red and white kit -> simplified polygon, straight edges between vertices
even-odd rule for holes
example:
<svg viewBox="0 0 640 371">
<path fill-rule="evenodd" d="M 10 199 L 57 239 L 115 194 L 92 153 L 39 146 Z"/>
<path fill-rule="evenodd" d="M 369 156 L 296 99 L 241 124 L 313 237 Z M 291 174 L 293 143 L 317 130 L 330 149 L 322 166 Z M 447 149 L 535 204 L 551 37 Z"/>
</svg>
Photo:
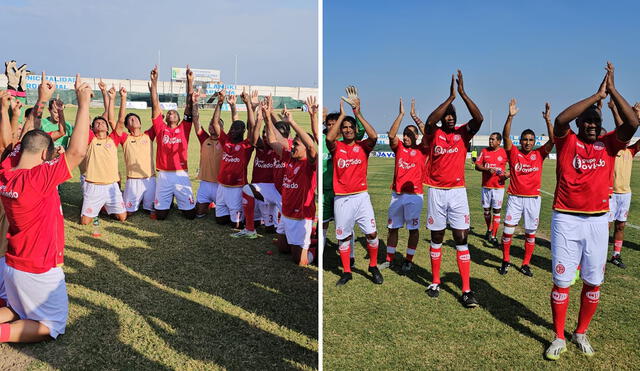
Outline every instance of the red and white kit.
<svg viewBox="0 0 640 371">
<path fill-rule="evenodd" d="M 222 147 L 222 158 L 218 175 L 218 179 L 219 185 L 216 197 L 217 202 L 216 207 L 216 217 L 226 216 L 229 215 L 232 222 L 236 223 L 243 219 L 242 198 L 242 188 L 247 182 L 247 167 L 253 151 L 253 147 L 247 139 L 237 143 L 232 143 L 226 133 L 220 131 L 219 140 Z"/>
<path fill-rule="evenodd" d="M 313 221 L 316 209 L 315 205 L 316 175 L 317 177 L 316 163 L 307 159 L 303 160 L 292 159 L 290 151 L 284 151 L 282 155 L 282 161 L 286 164 L 282 187 L 282 222 L 287 240 L 288 244 L 301 246 L 303 249 L 309 247 Z"/>
<path fill-rule="evenodd" d="M 406 148 L 403 143 L 399 142 L 395 152 L 395 165 L 393 182 L 391 186 L 392 194 L 388 212 L 388 228 L 394 229 L 403 227 L 405 225 L 408 230 L 418 229 L 420 225 L 420 217 L 423 201 L 423 186 L 422 182 L 425 165 L 428 154 L 427 149 L 421 145 L 415 148 Z"/>
<path fill-rule="evenodd" d="M 256 152 L 252 176 L 252 184 L 257 191 L 263 196 L 264 201 L 255 200 L 265 226 L 272 226 L 277 223 L 277 219 L 278 213 L 282 206 L 282 197 L 276 186 L 275 181 L 276 170 L 277 166 L 285 164 L 278 157 L 273 149 L 268 147 L 265 149 L 256 148 Z M 284 174 L 281 170 L 279 173 Z M 283 179 L 279 178 L 280 182 Z"/>
<path fill-rule="evenodd" d="M 429 188 L 428 194 L 427 229 L 435 231 L 445 230 L 447 223 L 454 229 L 468 229 L 470 225 L 470 216 L 465 184 L 464 170 L 468 143 L 473 136 L 470 132 L 467 125 L 463 125 L 448 133 L 438 128 L 431 134 L 427 136 L 430 150 L 430 160 L 428 169 L 429 177 L 428 182 Z"/>
<path fill-rule="evenodd" d="M 507 154 L 503 148 L 499 148 L 495 150 L 490 150 L 486 148 L 481 151 L 479 158 L 478 156 L 476 163 L 484 167 L 496 169 L 496 173 L 492 174 L 488 172 L 482 172 L 482 185 L 481 200 L 483 208 L 501 209 L 504 196 L 504 180 L 503 175 L 505 172 L 507 160 Z"/>
<path fill-rule="evenodd" d="M 180 210 L 192 210 L 195 206 L 195 202 L 188 174 L 188 168 L 187 159 L 189 138 L 192 126 L 191 122 L 183 120 L 176 128 L 170 128 L 164 121 L 162 115 L 153 119 L 153 124 L 152 128 L 156 138 L 157 149 L 156 152 L 156 169 L 158 170 L 156 182 L 155 205 L 155 210 L 169 210 L 175 195 Z"/>
</svg>

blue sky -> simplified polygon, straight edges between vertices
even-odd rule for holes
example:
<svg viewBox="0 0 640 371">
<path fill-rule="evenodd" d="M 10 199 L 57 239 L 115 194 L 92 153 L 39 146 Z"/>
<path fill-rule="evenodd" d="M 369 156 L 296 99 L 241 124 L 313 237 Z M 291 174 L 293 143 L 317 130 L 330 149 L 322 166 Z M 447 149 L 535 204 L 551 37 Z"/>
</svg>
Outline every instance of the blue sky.
<svg viewBox="0 0 640 371">
<path fill-rule="evenodd" d="M 338 109 L 338 100 L 347 85 L 352 84 L 358 86 L 363 102 L 363 113 L 379 132 L 386 132 L 397 114 L 398 98 L 403 97 L 406 113 L 403 126 L 413 122 L 408 115 L 410 99 L 416 98 L 418 115 L 423 119 L 447 97 L 451 75 L 459 68 L 463 71 L 466 91 L 479 107 L 486 118 L 480 133 L 489 133 L 491 111 L 493 118 L 493 129 L 501 131 L 508 111 L 508 102 L 511 97 L 517 98 L 520 111 L 513 124 L 513 133 L 517 134 L 525 128 L 533 128 L 537 133 L 546 131 L 541 113 L 547 100 L 552 105 L 552 118 L 569 105 L 594 93 L 603 77 L 606 61 L 611 59 L 616 69 L 616 87 L 631 104 L 640 98 L 640 3 L 629 1 L 604 2 L 588 1 L 488 1 L 425 1 L 375 2 L 357 1 L 324 1 L 324 35 L 323 64 L 324 101 L 331 111 Z M 471 117 L 459 96 L 455 101 L 460 123 Z M 608 108 L 604 116 L 604 126 L 609 129 L 614 127 Z"/>
<path fill-rule="evenodd" d="M 313 0 L 239 1 L 225 0 L 143 1 L 121 0 L 100 1 L 72 0 L 49 1 L 43 0 L 2 0 L 0 4 L 0 11 L 4 30 L 22 30 L 3 36 L 2 60 L 15 59 L 19 64 L 27 63 L 32 71 L 46 70 L 48 74 L 73 75 L 78 72 L 85 76 L 119 78 L 148 79 L 149 72 L 160 56 L 161 79 L 170 80 L 170 67 L 183 67 L 188 63 L 195 68 L 220 69 L 224 82 L 233 83 L 235 55 L 238 56 L 238 83 L 289 86 L 317 86 L 318 56 L 317 35 L 318 23 L 317 2 Z"/>
</svg>

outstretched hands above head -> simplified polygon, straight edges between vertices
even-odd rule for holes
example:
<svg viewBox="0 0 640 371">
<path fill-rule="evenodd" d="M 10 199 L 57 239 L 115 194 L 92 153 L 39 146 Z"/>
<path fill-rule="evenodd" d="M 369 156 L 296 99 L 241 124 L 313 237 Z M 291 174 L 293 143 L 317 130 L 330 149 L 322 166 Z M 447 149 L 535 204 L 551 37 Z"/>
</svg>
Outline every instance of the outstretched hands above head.
<svg viewBox="0 0 640 371">
<path fill-rule="evenodd" d="M 342 96 L 341 99 L 347 103 L 351 106 L 354 112 L 359 112 L 360 110 L 360 106 L 361 102 L 359 97 L 358 94 L 357 88 L 355 86 L 349 85 L 345 90 L 347 94 L 347 97 Z"/>
</svg>

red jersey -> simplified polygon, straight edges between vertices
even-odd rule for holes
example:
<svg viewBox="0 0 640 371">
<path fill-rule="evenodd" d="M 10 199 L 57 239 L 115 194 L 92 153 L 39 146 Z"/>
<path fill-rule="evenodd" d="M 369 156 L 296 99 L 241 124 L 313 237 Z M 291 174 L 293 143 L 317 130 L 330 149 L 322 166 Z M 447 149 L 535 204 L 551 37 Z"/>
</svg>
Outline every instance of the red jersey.
<svg viewBox="0 0 640 371">
<path fill-rule="evenodd" d="M 187 157 L 188 159 L 188 144 L 192 123 L 184 120 L 176 127 L 172 129 L 165 123 L 161 114 L 158 117 L 154 118 L 152 127 L 154 135 L 156 136 L 157 147 L 156 154 L 156 169 L 166 171 L 188 170 Z"/>
<path fill-rule="evenodd" d="M 277 156 L 274 150 L 267 145 L 265 149 L 257 148 L 256 146 L 256 153 L 254 159 L 254 163 L 252 175 L 252 183 L 274 183 L 274 168 Z"/>
<path fill-rule="evenodd" d="M 556 173 L 557 179 L 553 208 L 558 211 L 588 214 L 603 213 L 609 211 L 609 188 L 611 183 L 610 174 L 618 151 L 625 148 L 627 143 L 618 139 L 615 130 L 600 137 L 593 143 L 586 143 L 580 140 L 574 132 L 570 129 L 564 137 L 555 137 L 555 143 L 557 147 L 558 161 Z"/>
<path fill-rule="evenodd" d="M 417 148 L 406 148 L 400 140 L 395 152 L 395 162 L 394 177 L 391 189 L 396 193 L 423 194 L 423 187 L 422 183 L 424 170 L 428 154 L 428 150 L 423 145 L 418 145 Z"/>
<path fill-rule="evenodd" d="M 226 133 L 221 131 L 218 140 L 222 147 L 222 158 L 218 175 L 218 182 L 223 185 L 231 187 L 240 187 L 247 184 L 247 168 L 253 151 L 253 147 L 247 139 L 237 143 L 232 143 Z"/>
<path fill-rule="evenodd" d="M 282 153 L 282 159 L 286 164 L 282 187 L 282 215 L 292 219 L 314 219 L 316 210 L 315 203 L 316 175 L 316 163 L 307 159 L 301 160 L 292 159 L 290 150 Z"/>
<path fill-rule="evenodd" d="M 511 150 L 507 151 L 510 169 L 510 183 L 507 191 L 510 195 L 529 197 L 536 197 L 540 195 L 541 179 L 542 177 L 543 163 L 549 153 L 546 150 L 545 145 L 533 150 L 526 154 L 522 153 L 516 146 L 512 146 Z"/>
<path fill-rule="evenodd" d="M 276 188 L 279 193 L 282 193 L 282 187 L 286 164 L 281 158 L 276 155 L 274 159 L 274 170 L 273 181 Z M 289 151 L 291 150 L 293 141 L 292 139 L 287 138 L 288 144 L 288 148 L 285 150 Z"/>
<path fill-rule="evenodd" d="M 71 178 L 71 173 L 66 161 L 65 153 L 55 159 L 29 169 L 21 169 L 13 170 L 10 164 L 12 159 L 8 158 L 3 161 L 0 171 L 0 197 L 7 217 L 10 223 L 7 234 L 8 244 L 6 255 L 6 264 L 18 270 L 37 274 L 44 273 L 55 267 L 63 265 L 64 255 L 64 223 L 60 199 L 57 188 L 58 185 Z"/>
<path fill-rule="evenodd" d="M 483 149 L 476 161 L 476 163 L 484 167 L 489 168 L 499 169 L 502 175 L 505 173 L 507 158 L 507 154 L 503 148 L 499 147 L 498 149 L 492 151 L 487 148 Z M 498 173 L 492 174 L 490 172 L 482 171 L 482 188 L 500 189 L 504 188 L 504 180 Z"/>
<path fill-rule="evenodd" d="M 465 187 L 465 166 L 467 146 L 473 136 L 465 124 L 448 133 L 438 127 L 428 138 L 430 150 L 430 160 L 428 185 L 431 187 L 448 189 Z"/>
<path fill-rule="evenodd" d="M 346 195 L 359 193 L 367 191 L 367 176 L 368 160 L 369 154 L 373 149 L 368 140 L 356 141 L 349 145 L 341 141 L 334 141 L 335 145 L 332 152 L 333 170 L 333 189 L 336 195 Z"/>
</svg>

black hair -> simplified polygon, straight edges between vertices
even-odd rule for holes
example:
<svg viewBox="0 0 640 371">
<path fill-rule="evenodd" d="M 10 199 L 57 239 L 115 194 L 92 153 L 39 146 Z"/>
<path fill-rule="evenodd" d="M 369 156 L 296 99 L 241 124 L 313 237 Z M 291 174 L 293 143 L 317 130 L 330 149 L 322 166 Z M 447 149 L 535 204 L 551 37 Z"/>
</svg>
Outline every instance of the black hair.
<svg viewBox="0 0 640 371">
<path fill-rule="evenodd" d="M 580 114 L 576 119 L 576 124 L 580 124 L 583 122 L 591 122 L 601 124 L 602 122 L 602 117 L 600 109 L 596 105 L 592 105 Z"/>
<path fill-rule="evenodd" d="M 499 140 L 497 141 L 502 141 L 502 137 L 501 133 L 497 132 L 494 132 L 490 134 L 490 136 L 492 135 L 496 135 L 496 138 Z"/>
<path fill-rule="evenodd" d="M 48 103 L 48 108 L 51 109 L 53 108 L 51 107 L 53 107 L 56 100 L 57 99 L 50 99 Z"/>
<path fill-rule="evenodd" d="M 107 125 L 107 132 L 109 128 L 109 123 L 107 119 L 105 117 L 101 116 L 97 116 L 95 117 L 94 117 L 91 123 L 91 127 L 93 130 L 95 122 L 98 120 L 104 120 Z"/>
<path fill-rule="evenodd" d="M 336 112 L 333 112 L 328 114 L 325 119 L 325 123 L 329 121 L 335 120 L 333 121 L 335 121 L 339 118 L 340 114 Z"/>
<path fill-rule="evenodd" d="M 288 138 L 290 134 L 290 125 L 288 122 L 284 121 L 279 121 L 274 124 L 274 125 L 276 129 L 280 132 L 283 137 Z"/>
<path fill-rule="evenodd" d="M 358 129 L 356 127 L 357 123 L 354 117 L 350 116 L 345 116 L 344 120 L 343 118 L 343 123 L 348 122 L 350 122 L 353 126 L 354 130 Z"/>
<path fill-rule="evenodd" d="M 28 108 L 27 108 L 24 113 L 25 117 L 28 117 L 31 113 L 33 109 L 32 107 Z"/>
<path fill-rule="evenodd" d="M 37 153 L 45 149 L 47 150 L 47 159 L 51 159 L 55 151 L 54 142 L 49 134 L 40 129 L 34 129 L 27 132 L 24 136 L 21 141 L 21 150 L 25 152 L 33 153 Z"/>
<path fill-rule="evenodd" d="M 128 127 L 127 123 L 129 122 L 129 118 L 132 117 L 136 117 L 140 123 L 141 122 L 142 122 L 139 116 L 135 113 L 128 113 L 125 117 L 124 121 L 125 127 L 129 128 Z"/>
<path fill-rule="evenodd" d="M 533 130 L 529 129 L 526 129 L 521 133 L 520 138 L 521 139 L 526 135 L 532 135 L 534 138 L 535 140 L 535 134 Z"/>
<path fill-rule="evenodd" d="M 246 129 L 246 125 L 244 121 L 238 120 L 236 120 L 232 122 L 231 126 L 232 128 L 234 124 L 237 124 L 242 126 L 242 130 L 245 130 Z"/>
</svg>

